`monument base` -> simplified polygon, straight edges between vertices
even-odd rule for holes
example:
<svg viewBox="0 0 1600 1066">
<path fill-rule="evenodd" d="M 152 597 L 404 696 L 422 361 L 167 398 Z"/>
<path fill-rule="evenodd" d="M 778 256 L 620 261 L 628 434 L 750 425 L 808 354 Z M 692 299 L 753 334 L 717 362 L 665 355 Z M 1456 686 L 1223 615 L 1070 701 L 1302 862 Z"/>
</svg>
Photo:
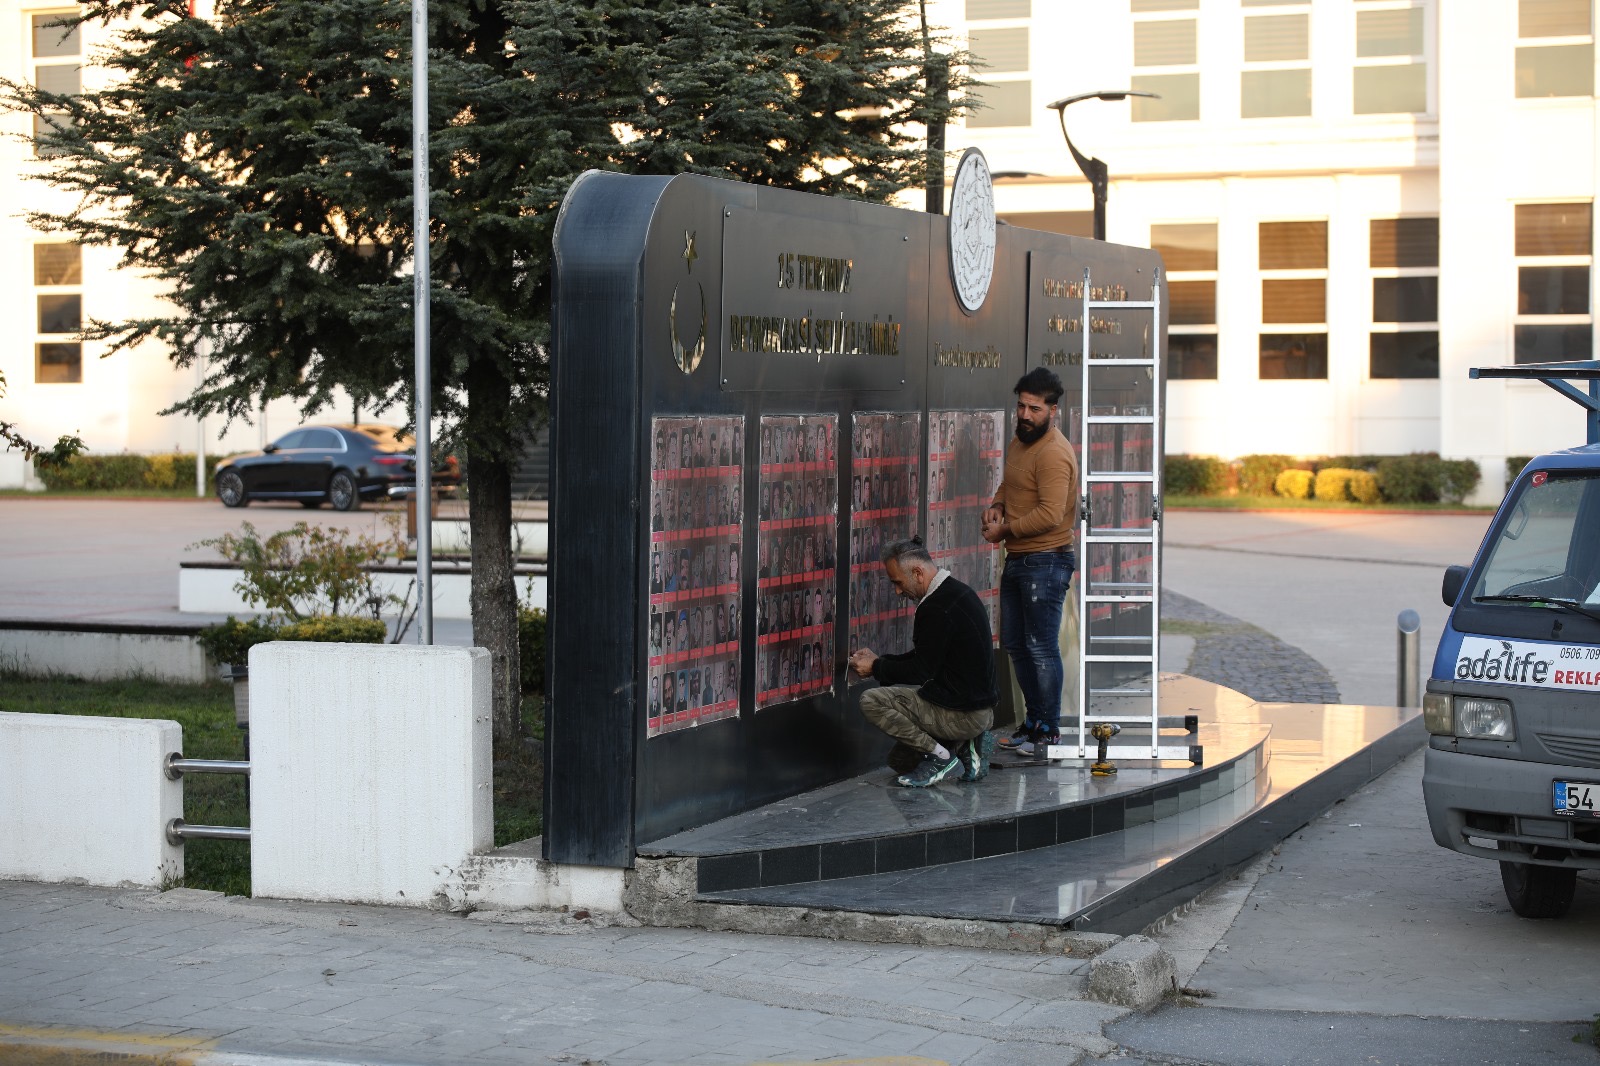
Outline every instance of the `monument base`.
<svg viewBox="0 0 1600 1066">
<path fill-rule="evenodd" d="M 1424 741 L 1417 709 L 1387 707 L 1264 703 L 1190 676 L 1168 674 L 1161 681 L 1162 714 L 1199 715 L 1207 762 L 1128 767 L 1113 778 L 1095 777 L 1088 768 L 1006 758 L 981 782 L 917 790 L 898 788 L 886 768 L 641 846 L 629 872 L 548 865 L 545 893 L 479 888 L 480 899 L 536 907 L 582 906 L 625 913 L 645 924 L 892 942 L 1094 954 L 1122 935 L 1140 932 L 1394 765 Z M 522 845 L 529 859 L 498 852 L 477 858 L 479 883 L 515 883 L 536 849 Z M 603 891 L 579 890 L 595 873 L 608 875 Z"/>
</svg>

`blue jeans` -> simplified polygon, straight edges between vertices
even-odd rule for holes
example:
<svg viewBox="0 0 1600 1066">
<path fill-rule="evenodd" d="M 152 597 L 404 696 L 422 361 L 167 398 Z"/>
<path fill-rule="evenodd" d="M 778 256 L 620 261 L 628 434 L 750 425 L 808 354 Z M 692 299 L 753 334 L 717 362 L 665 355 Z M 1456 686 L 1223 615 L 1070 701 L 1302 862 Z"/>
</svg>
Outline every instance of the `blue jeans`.
<svg viewBox="0 0 1600 1066">
<path fill-rule="evenodd" d="M 1058 732 L 1064 680 L 1064 669 L 1059 646 L 1059 634 L 1065 597 L 1077 562 L 1071 550 L 1007 557 L 1000 585 L 1000 643 L 1010 656 L 1026 707 L 1025 727 L 1040 727 L 1046 731 Z"/>
</svg>

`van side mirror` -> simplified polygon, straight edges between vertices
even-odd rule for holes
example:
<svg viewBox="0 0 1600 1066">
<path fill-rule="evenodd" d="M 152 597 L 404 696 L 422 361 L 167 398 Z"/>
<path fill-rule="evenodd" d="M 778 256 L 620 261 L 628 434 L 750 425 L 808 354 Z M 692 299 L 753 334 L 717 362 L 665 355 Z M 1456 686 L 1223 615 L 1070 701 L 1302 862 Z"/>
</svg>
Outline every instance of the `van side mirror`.
<svg viewBox="0 0 1600 1066">
<path fill-rule="evenodd" d="M 1444 604 L 1449 607 L 1454 607 L 1460 595 L 1469 572 L 1469 568 L 1461 565 L 1450 565 L 1445 571 L 1442 584 L 1441 593 Z"/>
<path fill-rule="evenodd" d="M 266 454 L 272 454 L 278 451 L 278 445 L 274 443 L 270 443 L 263 446 L 261 450 Z"/>
</svg>

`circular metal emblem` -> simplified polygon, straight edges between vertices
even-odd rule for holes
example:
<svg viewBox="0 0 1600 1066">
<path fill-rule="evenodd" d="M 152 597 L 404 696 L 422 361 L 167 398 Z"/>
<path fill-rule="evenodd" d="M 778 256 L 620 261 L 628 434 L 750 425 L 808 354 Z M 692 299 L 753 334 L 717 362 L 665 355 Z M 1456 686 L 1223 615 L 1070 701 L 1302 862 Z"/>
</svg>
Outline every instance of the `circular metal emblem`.
<svg viewBox="0 0 1600 1066">
<path fill-rule="evenodd" d="M 952 187 L 949 215 L 949 255 L 951 279 L 957 301 L 967 314 L 975 313 L 985 302 L 993 276 L 996 242 L 996 225 L 992 179 L 985 157 L 979 149 L 970 148 L 963 155 L 958 165 Z"/>
</svg>

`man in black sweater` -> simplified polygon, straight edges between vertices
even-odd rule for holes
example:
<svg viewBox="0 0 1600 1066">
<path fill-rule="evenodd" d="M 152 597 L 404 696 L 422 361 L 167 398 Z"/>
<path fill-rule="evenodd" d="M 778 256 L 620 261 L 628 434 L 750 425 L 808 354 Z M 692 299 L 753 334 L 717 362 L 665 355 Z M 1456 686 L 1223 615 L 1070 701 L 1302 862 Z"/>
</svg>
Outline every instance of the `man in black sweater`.
<svg viewBox="0 0 1600 1066">
<path fill-rule="evenodd" d="M 876 679 L 882 687 L 865 690 L 860 702 L 864 716 L 902 745 L 922 755 L 916 766 L 896 779 L 904 787 L 929 787 L 960 771 L 960 780 L 977 780 L 986 775 L 995 743 L 989 731 L 998 697 L 993 666 L 993 642 L 987 614 L 975 591 L 936 566 L 919 537 L 888 544 L 881 555 L 886 575 L 900 596 L 917 602 L 910 652 L 880 655 L 865 647 L 852 653 L 848 664 L 859 677 Z"/>
</svg>

